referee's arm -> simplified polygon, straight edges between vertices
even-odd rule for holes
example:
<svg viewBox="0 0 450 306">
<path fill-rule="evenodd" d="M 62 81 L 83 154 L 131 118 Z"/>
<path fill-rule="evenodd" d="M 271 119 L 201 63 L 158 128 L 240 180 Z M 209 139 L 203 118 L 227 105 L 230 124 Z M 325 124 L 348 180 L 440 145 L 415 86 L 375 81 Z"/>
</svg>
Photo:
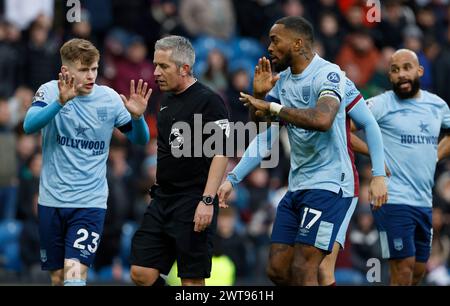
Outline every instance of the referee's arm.
<svg viewBox="0 0 450 306">
<path fill-rule="evenodd" d="M 210 166 L 208 176 L 207 182 L 205 187 L 203 195 L 210 195 L 214 197 L 216 196 L 218 188 L 221 182 L 225 172 L 228 160 L 227 156 L 221 155 L 215 155 Z M 195 224 L 193 231 L 200 232 L 204 230 L 211 224 L 214 210 L 213 205 L 204 205 L 201 200 L 197 207 L 193 220 Z"/>
<path fill-rule="evenodd" d="M 208 175 L 208 179 L 204 191 L 203 195 L 216 195 L 219 186 L 222 181 L 227 165 L 228 161 L 228 157 L 221 155 L 215 155 L 212 161 L 209 171 Z"/>
</svg>

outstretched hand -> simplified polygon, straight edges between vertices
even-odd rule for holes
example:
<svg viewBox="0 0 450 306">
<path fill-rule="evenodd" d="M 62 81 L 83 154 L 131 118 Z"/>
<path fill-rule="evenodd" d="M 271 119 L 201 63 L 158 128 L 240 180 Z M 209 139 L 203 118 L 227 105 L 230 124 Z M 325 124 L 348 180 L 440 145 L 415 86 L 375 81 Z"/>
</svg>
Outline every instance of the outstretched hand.
<svg viewBox="0 0 450 306">
<path fill-rule="evenodd" d="M 230 195 L 233 190 L 233 187 L 230 181 L 226 180 L 226 181 L 222 183 L 222 184 L 219 188 L 217 193 L 219 200 L 219 207 L 222 208 L 228 208 L 228 206 L 227 201 Z"/>
<path fill-rule="evenodd" d="M 263 100 L 257 99 L 254 97 L 245 93 L 241 92 L 239 100 L 247 107 L 253 107 L 255 110 L 255 114 L 259 117 L 266 118 L 270 118 L 271 114 L 270 113 L 270 103 L 267 102 Z"/>
<path fill-rule="evenodd" d="M 130 96 L 128 100 L 122 93 L 120 96 L 126 108 L 131 115 L 133 119 L 137 119 L 142 116 L 145 111 L 147 107 L 148 101 L 152 93 L 152 89 L 150 87 L 147 92 L 148 83 L 146 82 L 144 83 L 142 79 L 139 79 L 136 90 L 135 87 L 135 81 L 133 80 L 130 81 Z"/>
<path fill-rule="evenodd" d="M 77 96 L 78 94 L 79 89 L 84 85 L 82 84 L 75 85 L 75 80 L 74 76 L 69 74 L 70 73 L 59 73 L 58 83 L 59 95 L 59 102 L 63 105 L 64 105 L 70 100 Z"/>
<path fill-rule="evenodd" d="M 265 57 L 259 59 L 258 64 L 255 68 L 255 71 L 253 83 L 253 91 L 257 97 L 264 97 L 275 85 L 279 78 L 278 74 L 274 76 L 272 72 L 270 60 Z"/>
</svg>

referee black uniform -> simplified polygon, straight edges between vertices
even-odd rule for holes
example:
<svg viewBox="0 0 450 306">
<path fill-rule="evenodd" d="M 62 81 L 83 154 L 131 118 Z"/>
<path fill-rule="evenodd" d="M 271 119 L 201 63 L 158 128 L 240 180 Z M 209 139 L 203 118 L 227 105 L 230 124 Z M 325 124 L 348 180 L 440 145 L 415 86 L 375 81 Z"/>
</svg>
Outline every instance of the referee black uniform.
<svg viewBox="0 0 450 306">
<path fill-rule="evenodd" d="M 197 81 L 180 94 L 166 93 L 163 98 L 158 116 L 158 140 L 156 185 L 152 187 L 151 192 L 152 200 L 147 209 L 142 223 L 133 238 L 130 264 L 157 269 L 163 274 L 168 274 L 175 259 L 178 264 L 178 277 L 183 278 L 210 278 L 212 251 L 212 240 L 215 232 L 218 209 L 218 199 L 214 200 L 214 212 L 211 225 L 205 230 L 200 232 L 194 232 L 194 217 L 197 206 L 201 200 L 207 182 L 209 170 L 213 157 L 200 156 L 194 158 L 194 115 L 202 114 L 201 128 L 210 121 L 220 125 L 224 141 L 228 119 L 228 114 L 224 102 L 219 95 Z M 191 157 L 174 157 L 172 150 L 182 148 L 191 145 Z M 190 127 L 190 134 L 176 127 L 175 122 L 186 122 Z M 202 145 L 211 134 L 202 134 Z M 218 153 L 225 155 L 224 151 Z"/>
</svg>

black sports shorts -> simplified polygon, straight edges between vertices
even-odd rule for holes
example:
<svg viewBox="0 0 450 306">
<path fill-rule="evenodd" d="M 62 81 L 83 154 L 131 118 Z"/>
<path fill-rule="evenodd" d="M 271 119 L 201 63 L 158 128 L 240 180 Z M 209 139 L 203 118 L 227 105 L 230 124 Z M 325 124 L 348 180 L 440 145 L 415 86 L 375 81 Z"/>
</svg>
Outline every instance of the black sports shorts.
<svg viewBox="0 0 450 306">
<path fill-rule="evenodd" d="M 210 278 L 213 245 L 212 243 L 216 228 L 218 209 L 218 198 L 214 200 L 214 211 L 212 223 L 207 229 L 201 232 L 194 232 L 194 214 L 202 194 L 197 192 L 193 193 L 163 193 L 160 188 L 152 187 L 152 199 L 146 211 L 141 225 L 133 237 L 132 242 L 130 262 L 134 265 L 156 269 L 163 274 L 168 274 L 175 260 L 177 260 L 178 268 L 178 278 Z"/>
</svg>

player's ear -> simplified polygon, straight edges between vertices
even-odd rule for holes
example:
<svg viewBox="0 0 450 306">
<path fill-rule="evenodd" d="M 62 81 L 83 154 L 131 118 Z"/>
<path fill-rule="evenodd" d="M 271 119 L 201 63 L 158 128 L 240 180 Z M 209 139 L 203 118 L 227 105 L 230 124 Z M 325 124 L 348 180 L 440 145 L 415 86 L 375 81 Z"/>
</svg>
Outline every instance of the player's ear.
<svg viewBox="0 0 450 306">
<path fill-rule="evenodd" d="M 61 68 L 61 73 L 68 73 L 69 71 L 68 67 L 66 65 L 62 65 Z"/>
<path fill-rule="evenodd" d="M 303 40 L 301 38 L 297 38 L 294 42 L 293 44 L 293 48 L 295 52 L 299 52 L 301 49 L 303 45 Z"/>
<path fill-rule="evenodd" d="M 424 67 L 420 65 L 418 68 L 418 76 L 421 77 L 423 76 L 424 72 Z"/>
</svg>

